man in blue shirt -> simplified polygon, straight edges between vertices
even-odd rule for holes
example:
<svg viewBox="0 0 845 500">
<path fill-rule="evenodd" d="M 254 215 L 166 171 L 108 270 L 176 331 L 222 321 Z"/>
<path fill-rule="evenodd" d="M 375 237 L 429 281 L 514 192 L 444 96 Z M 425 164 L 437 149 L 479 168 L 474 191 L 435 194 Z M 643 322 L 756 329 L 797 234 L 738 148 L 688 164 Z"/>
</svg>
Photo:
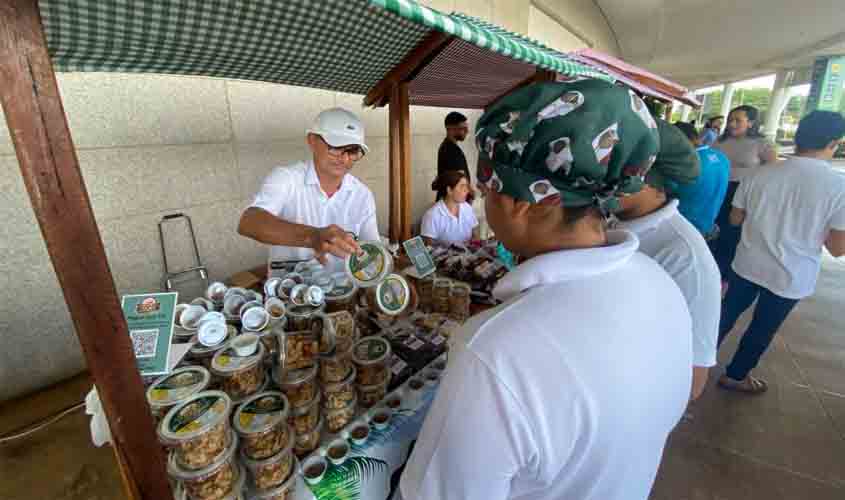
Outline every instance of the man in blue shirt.
<svg viewBox="0 0 845 500">
<path fill-rule="evenodd" d="M 691 123 L 678 122 L 674 124 L 686 135 L 696 148 L 701 168 L 700 175 L 696 181 L 689 184 L 679 184 L 672 190 L 679 200 L 679 210 L 702 234 L 707 240 L 715 236 L 717 229 L 714 222 L 725 197 L 729 177 L 730 161 L 724 154 L 703 144 L 700 135 Z"/>
<path fill-rule="evenodd" d="M 700 140 L 703 145 L 712 146 L 719 137 L 724 117 L 720 115 L 719 116 L 715 116 L 708 119 L 702 132 Z"/>
</svg>

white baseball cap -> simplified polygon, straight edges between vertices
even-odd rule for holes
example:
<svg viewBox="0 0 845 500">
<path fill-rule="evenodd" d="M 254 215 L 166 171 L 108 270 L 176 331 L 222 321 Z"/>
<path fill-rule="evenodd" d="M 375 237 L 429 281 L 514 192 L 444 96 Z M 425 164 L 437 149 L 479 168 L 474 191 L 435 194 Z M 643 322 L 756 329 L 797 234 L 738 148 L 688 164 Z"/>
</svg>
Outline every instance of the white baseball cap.
<svg viewBox="0 0 845 500">
<path fill-rule="evenodd" d="M 358 117 L 353 113 L 342 108 L 337 107 L 322 111 L 315 119 L 311 127 L 306 132 L 311 133 L 321 136 L 326 143 L 333 147 L 340 147 L 348 145 L 358 145 L 363 149 L 364 153 L 368 153 L 368 148 L 364 141 L 365 133 L 364 125 Z"/>
</svg>

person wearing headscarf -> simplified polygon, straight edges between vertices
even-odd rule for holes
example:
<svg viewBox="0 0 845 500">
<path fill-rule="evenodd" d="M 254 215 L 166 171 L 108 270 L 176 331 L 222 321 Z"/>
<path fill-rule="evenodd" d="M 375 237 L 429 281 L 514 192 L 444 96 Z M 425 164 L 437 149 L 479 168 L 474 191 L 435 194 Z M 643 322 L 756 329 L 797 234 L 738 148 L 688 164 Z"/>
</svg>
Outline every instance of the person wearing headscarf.
<svg viewBox="0 0 845 500">
<path fill-rule="evenodd" d="M 568 83 L 536 83 L 511 92 L 488 109 L 477 123 L 476 143 L 479 149 L 477 176 L 489 223 L 504 246 L 527 259 L 501 279 L 494 292 L 503 304 L 472 319 L 452 338 L 448 367 L 400 481 L 399 496 L 405 500 L 603 499 L 608 500 L 648 498 L 667 437 L 680 419 L 688 401 L 691 382 L 691 322 L 684 298 L 670 277 L 651 259 L 639 252 L 635 233 L 606 229 L 606 218 L 621 207 L 622 197 L 639 191 L 652 164 L 659 159 L 659 133 L 641 99 L 626 89 L 593 79 Z"/>
<path fill-rule="evenodd" d="M 677 187 L 695 182 L 700 172 L 700 164 L 696 151 L 680 129 L 658 118 L 656 123 L 660 138 L 661 154 L 646 176 L 646 184 L 640 192 L 622 199 L 622 208 L 617 215 L 620 221 L 616 226 L 636 233 L 640 241 L 640 251 L 657 261 L 672 277 L 684 295 L 691 315 L 693 331 L 693 353 L 692 362 L 693 378 L 692 399 L 697 399 L 704 390 L 709 368 L 716 364 L 719 323 L 721 308 L 721 281 L 718 267 L 706 242 L 700 232 L 678 211 Z"/>
</svg>

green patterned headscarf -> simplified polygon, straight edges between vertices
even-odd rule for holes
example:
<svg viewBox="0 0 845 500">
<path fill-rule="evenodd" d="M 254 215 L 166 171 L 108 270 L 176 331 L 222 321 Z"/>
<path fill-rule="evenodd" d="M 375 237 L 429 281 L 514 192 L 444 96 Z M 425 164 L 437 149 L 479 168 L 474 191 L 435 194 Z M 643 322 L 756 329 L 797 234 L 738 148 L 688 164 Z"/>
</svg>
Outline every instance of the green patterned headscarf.
<svg viewBox="0 0 845 500">
<path fill-rule="evenodd" d="M 619 209 L 618 197 L 641 190 L 647 173 L 657 159 L 660 139 L 655 121 L 642 100 L 630 90 L 598 80 L 582 80 L 568 83 L 537 83 L 521 88 L 502 98 L 486 111 L 477 124 L 476 142 L 479 150 L 478 180 L 489 188 L 521 200 L 537 203 L 557 202 L 566 207 L 596 206 L 606 215 Z"/>
</svg>

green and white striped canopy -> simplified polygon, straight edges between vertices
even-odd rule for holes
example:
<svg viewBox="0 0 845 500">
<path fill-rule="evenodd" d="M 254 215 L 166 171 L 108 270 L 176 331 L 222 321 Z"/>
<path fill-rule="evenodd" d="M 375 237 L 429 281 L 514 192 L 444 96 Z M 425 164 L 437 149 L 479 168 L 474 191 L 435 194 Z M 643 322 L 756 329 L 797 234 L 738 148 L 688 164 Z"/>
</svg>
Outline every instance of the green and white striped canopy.
<svg viewBox="0 0 845 500">
<path fill-rule="evenodd" d="M 440 30 L 485 51 L 513 62 L 538 67 L 572 76 L 608 77 L 528 39 L 464 15 L 447 15 L 422 6 L 411 0 L 38 0 L 49 49 L 56 70 L 179 74 L 263 81 L 352 93 L 365 94 L 434 30 Z"/>
</svg>

